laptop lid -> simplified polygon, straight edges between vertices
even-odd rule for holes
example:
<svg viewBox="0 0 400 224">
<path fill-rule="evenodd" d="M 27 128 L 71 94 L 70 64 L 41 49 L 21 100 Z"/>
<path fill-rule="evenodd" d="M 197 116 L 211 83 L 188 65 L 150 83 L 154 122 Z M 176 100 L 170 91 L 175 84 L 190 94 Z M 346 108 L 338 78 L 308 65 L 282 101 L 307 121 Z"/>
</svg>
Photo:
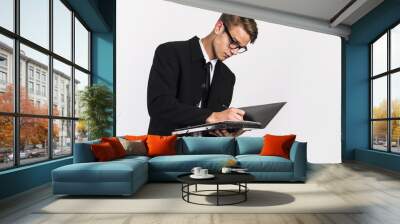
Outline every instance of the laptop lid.
<svg viewBox="0 0 400 224">
<path fill-rule="evenodd" d="M 245 107 L 241 107 L 238 109 L 242 109 L 246 112 L 244 118 L 244 120 L 260 122 L 262 128 L 265 128 L 268 124 L 275 116 L 286 103 L 287 102 L 280 102 L 276 103 L 259 105 Z"/>
</svg>

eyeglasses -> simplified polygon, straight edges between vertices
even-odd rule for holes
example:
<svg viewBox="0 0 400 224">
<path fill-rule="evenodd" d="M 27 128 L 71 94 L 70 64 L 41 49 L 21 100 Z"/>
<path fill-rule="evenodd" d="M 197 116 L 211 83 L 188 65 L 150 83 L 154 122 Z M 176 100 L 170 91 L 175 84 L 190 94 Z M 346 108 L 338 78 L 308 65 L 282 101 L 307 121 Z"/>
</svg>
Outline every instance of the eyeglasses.
<svg viewBox="0 0 400 224">
<path fill-rule="evenodd" d="M 244 47 L 240 46 L 240 43 L 236 40 L 234 40 L 227 27 L 224 23 L 223 26 L 224 24 L 224 29 L 226 32 L 228 36 L 230 42 L 229 47 L 233 50 L 237 49 L 237 53 L 243 53 L 247 51 L 247 47 L 245 45 Z"/>
</svg>

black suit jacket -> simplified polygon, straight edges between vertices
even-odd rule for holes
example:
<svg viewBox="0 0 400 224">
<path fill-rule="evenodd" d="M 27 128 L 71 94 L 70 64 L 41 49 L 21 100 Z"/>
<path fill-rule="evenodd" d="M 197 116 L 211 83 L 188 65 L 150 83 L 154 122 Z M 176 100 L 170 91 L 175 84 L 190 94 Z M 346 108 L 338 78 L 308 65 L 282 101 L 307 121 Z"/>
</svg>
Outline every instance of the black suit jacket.
<svg viewBox="0 0 400 224">
<path fill-rule="evenodd" d="M 235 80 L 235 76 L 225 64 L 218 60 L 215 67 L 214 73 L 209 92 L 208 104 L 207 108 L 198 108 L 197 106 L 200 102 L 206 75 L 205 62 L 200 46 L 198 37 L 194 37 L 187 41 L 168 42 L 160 45 L 156 49 L 149 77 L 147 91 L 147 105 L 150 118 L 148 133 L 158 135 L 170 135 L 175 129 L 205 123 L 206 118 L 213 112 L 218 112 L 226 109 L 225 106 L 229 106 L 231 102 Z"/>
</svg>

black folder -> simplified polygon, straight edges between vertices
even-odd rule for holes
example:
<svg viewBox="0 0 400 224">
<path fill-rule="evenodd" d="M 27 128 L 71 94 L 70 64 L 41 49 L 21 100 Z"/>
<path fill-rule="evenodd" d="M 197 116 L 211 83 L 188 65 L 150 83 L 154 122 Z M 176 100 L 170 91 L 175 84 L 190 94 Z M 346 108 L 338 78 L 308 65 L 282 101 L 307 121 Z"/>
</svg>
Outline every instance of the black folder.
<svg viewBox="0 0 400 224">
<path fill-rule="evenodd" d="M 227 121 L 197 125 L 183 128 L 177 129 L 172 132 L 173 135 L 177 135 L 179 136 L 211 131 L 216 130 L 221 130 L 225 129 L 229 131 L 235 131 L 241 129 L 249 130 L 254 129 L 261 129 L 265 128 L 268 124 L 275 116 L 286 103 L 287 102 L 279 102 L 277 103 L 258 105 L 238 108 L 245 111 L 244 121 Z"/>
</svg>

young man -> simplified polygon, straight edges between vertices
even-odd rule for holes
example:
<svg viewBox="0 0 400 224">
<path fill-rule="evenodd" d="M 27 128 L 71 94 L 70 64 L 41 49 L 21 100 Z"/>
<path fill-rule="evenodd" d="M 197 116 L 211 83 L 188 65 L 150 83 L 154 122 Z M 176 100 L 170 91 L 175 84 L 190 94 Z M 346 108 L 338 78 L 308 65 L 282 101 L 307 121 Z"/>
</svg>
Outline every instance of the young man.
<svg viewBox="0 0 400 224">
<path fill-rule="evenodd" d="M 225 60 L 233 56 L 247 51 L 247 44 L 255 42 L 258 32 L 256 22 L 252 19 L 226 14 L 222 14 L 210 34 L 201 39 L 196 36 L 186 41 L 167 42 L 158 46 L 155 53 L 148 82 L 147 97 L 147 104 L 150 117 L 148 134 L 169 135 L 176 129 L 194 125 L 230 120 L 242 121 L 245 111 L 235 108 L 228 108 L 231 102 L 235 80 L 235 76 L 223 62 Z M 223 130 L 210 133 L 219 136 L 239 136 L 243 131 L 232 133 Z"/>
</svg>

